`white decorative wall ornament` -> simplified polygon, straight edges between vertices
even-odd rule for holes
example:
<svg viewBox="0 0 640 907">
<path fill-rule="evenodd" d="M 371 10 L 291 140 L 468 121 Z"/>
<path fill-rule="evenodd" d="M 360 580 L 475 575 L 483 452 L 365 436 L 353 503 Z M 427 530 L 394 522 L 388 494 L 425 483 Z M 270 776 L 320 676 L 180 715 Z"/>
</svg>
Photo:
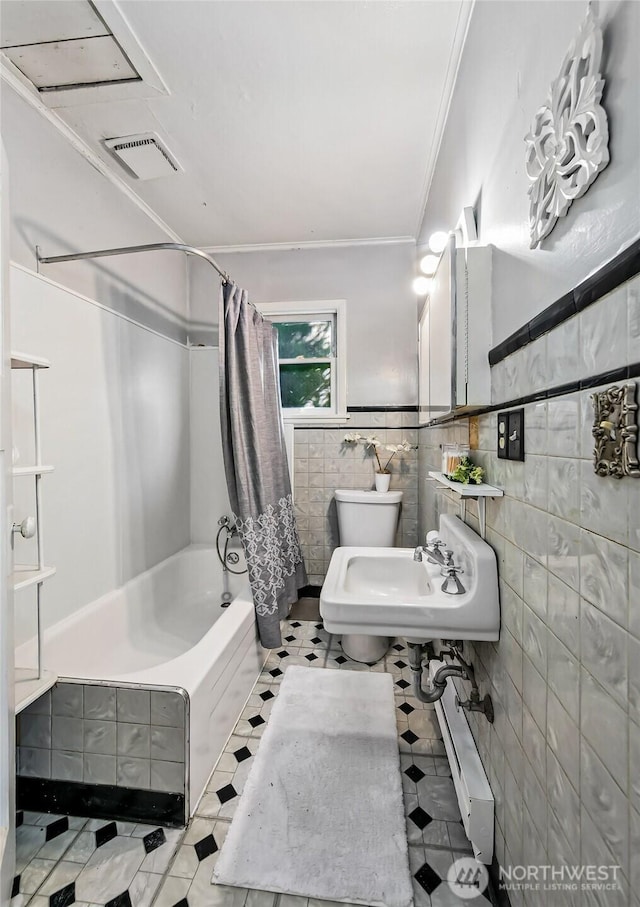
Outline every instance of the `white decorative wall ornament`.
<svg viewBox="0 0 640 907">
<path fill-rule="evenodd" d="M 537 111 L 530 131 L 526 137 L 526 172 L 532 184 L 529 189 L 530 203 L 530 248 L 535 248 L 553 229 L 559 217 L 565 216 L 574 199 L 582 196 L 609 162 L 607 115 L 600 102 L 605 82 L 601 75 L 602 33 L 590 9 L 587 17 L 565 57 L 559 75 L 552 84 L 547 104 Z"/>
</svg>

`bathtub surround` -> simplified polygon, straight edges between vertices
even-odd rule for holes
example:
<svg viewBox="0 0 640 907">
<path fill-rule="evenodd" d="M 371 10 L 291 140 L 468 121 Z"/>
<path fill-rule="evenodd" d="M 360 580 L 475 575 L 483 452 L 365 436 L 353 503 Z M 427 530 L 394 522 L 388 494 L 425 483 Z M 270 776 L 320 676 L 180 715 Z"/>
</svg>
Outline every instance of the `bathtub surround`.
<svg viewBox="0 0 640 907">
<path fill-rule="evenodd" d="M 393 681 L 389 674 L 325 670 L 315 674 L 302 666 L 292 666 L 285 675 L 259 749 L 212 877 L 215 883 L 327 899 L 369 903 L 383 901 L 387 907 L 409 907 L 413 902 L 409 870 L 395 720 Z M 322 809 L 310 811 L 309 805 L 322 802 Z"/>
<path fill-rule="evenodd" d="M 42 615 L 45 629 L 190 544 L 189 485 L 189 352 L 184 346 L 130 321 L 93 300 L 81 296 L 15 265 L 11 270 L 13 349 L 28 349 L 52 362 L 46 381 L 41 383 L 42 450 L 57 469 L 46 478 L 45 518 L 47 530 L 47 557 L 58 571 L 44 589 Z M 33 463 L 32 405 L 30 387 L 21 373 L 13 376 L 14 445 L 19 450 L 19 465 Z M 16 647 L 34 634 L 34 592 L 30 589 L 16 593 Z M 14 480 L 16 517 L 34 513 L 31 489 L 24 480 Z M 35 563 L 32 540 L 21 540 L 18 560 Z"/>
<path fill-rule="evenodd" d="M 18 808 L 34 811 L 53 811 L 79 815 L 88 812 L 94 817 L 182 826 L 189 815 L 185 811 L 186 766 L 188 762 L 188 697 L 184 691 L 61 682 L 17 716 Z"/>
<path fill-rule="evenodd" d="M 538 391 L 543 399 L 525 404 L 527 447 L 525 463 L 497 459 L 495 411 L 477 417 L 477 446 L 471 456 L 487 470 L 487 480 L 505 488 L 505 497 L 487 504 L 487 538 L 499 558 L 502 631 L 499 644 L 471 644 L 465 657 L 473 662 L 482 695 L 490 692 L 497 713 L 492 727 L 480 716 L 468 716 L 496 801 L 496 856 L 500 866 L 605 863 L 620 866 L 621 890 L 607 892 L 607 907 L 636 903 L 639 880 L 632 860 L 639 846 L 640 806 L 634 769 L 640 734 L 640 714 L 637 709 L 638 621 L 635 611 L 638 585 L 640 481 L 600 477 L 594 474 L 591 395 L 596 374 L 626 370 L 640 359 L 640 276 L 636 276 L 532 343 L 505 358 L 492 368 L 493 398 L 501 409 L 504 397 Z M 458 512 L 458 502 L 427 482 L 428 470 L 438 465 L 441 444 L 462 436 L 468 442 L 469 420 L 463 419 L 450 424 L 420 429 L 420 526 L 430 528 L 441 512 Z M 512 905 L 535 904 L 526 894 L 511 891 Z M 468 504 L 468 522 L 477 529 L 475 505 Z M 578 381 L 579 391 L 562 394 L 561 387 Z M 545 399 L 544 385 L 554 383 L 558 392 Z M 582 904 L 568 896 L 560 904 Z M 466 699 L 466 684 L 460 684 L 460 694 Z"/>
<path fill-rule="evenodd" d="M 190 364 L 190 468 L 191 472 L 190 493 L 190 525 L 192 542 L 213 545 L 219 528 L 218 520 L 222 514 L 229 514 L 230 510 L 220 435 L 219 393 L 211 393 L 219 380 L 219 352 L 217 348 L 191 347 L 189 352 Z"/>
<path fill-rule="evenodd" d="M 12 269 L 12 341 L 16 348 L 30 349 L 50 358 L 55 379 L 43 388 L 43 447 L 58 469 L 47 478 L 46 517 L 49 543 L 47 556 L 58 567 L 55 581 L 47 586 L 43 608 L 44 630 L 62 627 L 78 637 L 76 644 L 64 637 L 57 648 L 45 650 L 45 659 L 52 657 L 58 675 L 86 681 L 109 680 L 116 686 L 130 682 L 129 673 L 137 674 L 162 663 L 173 667 L 142 680 L 146 687 L 166 685 L 188 689 L 193 727 L 189 757 L 190 785 L 185 797 L 187 816 L 197 800 L 265 658 L 256 647 L 252 604 L 231 608 L 203 653 L 193 659 L 185 651 L 196 645 L 207 629 L 197 623 L 207 616 L 208 606 L 192 610 L 196 623 L 188 623 L 174 605 L 189 598 L 203 573 L 193 560 L 174 571 L 171 556 L 190 544 L 190 460 L 202 466 L 197 481 L 213 486 L 214 499 L 209 502 L 216 518 L 230 510 L 222 477 L 213 475 L 215 460 L 190 452 L 190 402 L 199 403 L 198 415 L 211 422 L 201 391 L 205 369 L 190 368 L 191 359 L 212 352 L 191 353 L 185 346 L 125 317 L 105 304 L 84 297 L 16 265 Z M 20 454 L 19 464 L 34 462 L 30 389 L 20 374 L 14 388 L 15 442 Z M 35 630 L 35 607 L 29 590 L 16 594 L 17 646 L 24 658 L 19 664 L 32 666 L 28 642 Z M 213 593 L 212 606 L 220 607 L 219 564 L 212 552 L 210 577 L 199 593 Z M 25 483 L 16 486 L 16 515 L 34 513 Z M 165 617 L 151 618 L 160 591 L 167 597 Z M 148 637 L 151 626 L 157 630 L 155 661 L 149 662 Z M 138 616 L 132 623 L 123 619 L 128 604 Z M 204 446 L 211 441 L 194 430 L 194 443 Z M 24 561 L 29 561 L 30 541 L 24 540 Z M 215 455 L 223 462 L 218 436 Z M 104 643 L 91 653 L 88 642 Z M 47 809 L 42 790 L 38 809 Z M 114 781 L 112 794 L 121 796 Z M 63 786 L 59 778 L 48 781 Z"/>
<path fill-rule="evenodd" d="M 98 796 L 99 814 L 121 819 L 130 806 L 137 820 L 159 821 L 156 809 L 172 807 L 175 818 L 179 796 L 181 822 L 192 813 L 266 657 L 257 640 L 254 607 L 245 577 L 231 577 L 231 590 L 235 597 L 228 608 L 222 608 L 221 568 L 214 549 L 193 545 L 45 632 L 44 648 L 51 671 L 76 681 L 52 697 L 50 708 L 46 698 L 33 704 L 21 721 L 20 760 L 22 775 L 45 780 L 21 780 L 21 789 L 29 791 L 29 809 L 44 811 L 51 808 L 51 798 L 69 783 L 110 785 L 112 789 L 89 791 L 76 787 L 75 794 Z M 173 709 L 161 692 L 175 692 L 189 702 L 185 713 L 173 698 Z M 140 792 L 138 804 L 130 789 Z M 99 690 L 82 689 L 99 685 Z"/>
<path fill-rule="evenodd" d="M 104 262 L 76 262 L 44 268 L 56 277 L 95 295 L 86 297 L 18 265 L 12 269 L 13 342 L 16 348 L 38 349 L 52 361 L 53 382 L 48 382 L 43 434 L 50 460 L 60 465 L 47 482 L 48 558 L 57 565 L 57 577 L 48 585 L 43 613 L 45 626 L 82 607 L 190 543 L 214 541 L 218 516 L 229 511 L 217 426 L 217 402 L 210 399 L 211 380 L 217 381 L 217 349 L 185 348 L 180 341 L 205 311 L 198 301 L 205 285 L 208 289 L 206 312 L 211 312 L 211 267 L 194 259 L 189 263 L 193 304 L 188 322 L 178 311 L 155 317 L 152 298 L 124 305 L 153 261 L 153 275 L 165 273 L 161 262 L 183 260 L 178 254 L 161 253 L 130 257 L 137 265 L 125 267 L 133 285 L 114 292 L 111 279 L 125 260 L 109 258 L 108 273 Z M 311 293 L 325 297 L 338 285 L 349 289 L 349 363 L 354 364 L 353 349 L 362 350 L 359 337 L 401 285 L 413 253 L 411 244 L 222 256 L 230 267 L 241 267 L 253 284 L 259 281 L 262 298 L 284 297 L 286 275 L 305 298 Z M 353 412 L 345 431 L 369 412 L 362 426 L 378 432 L 381 423 L 371 402 L 372 396 L 388 401 L 389 428 L 401 424 L 394 419 L 411 416 L 399 402 L 412 398 L 414 362 L 404 354 L 410 342 L 415 301 L 409 293 L 393 321 L 394 341 L 388 345 L 390 324 L 379 336 L 385 338 L 385 350 L 369 350 L 377 364 L 359 390 L 350 371 Z M 311 543 L 308 530 L 304 556 L 314 555 L 314 584 L 321 583 L 331 552 L 330 528 L 327 522 L 320 543 Z M 34 633 L 35 603 L 28 589 L 18 594 L 16 645 Z M 27 384 L 14 397 L 17 407 L 17 442 L 23 463 L 27 462 L 32 443 L 24 414 L 28 412 Z M 406 491 L 401 526 L 415 521 L 416 498 L 411 502 L 406 473 L 395 474 L 391 485 Z M 18 487 L 17 511 L 32 512 L 33 504 Z M 120 244 L 107 236 L 95 237 L 94 247 Z M 171 280 L 164 282 L 176 299 L 181 293 Z M 69 245 L 76 249 L 89 243 L 84 235 Z M 385 382 L 381 385 L 377 373 L 385 362 Z M 350 487 L 354 477 L 343 476 L 340 485 Z M 71 340 L 79 331 L 84 339 L 80 346 Z M 261 273 L 265 261 L 272 284 Z M 180 325 L 177 334 L 165 318 Z M 369 487 L 369 475 L 360 487 Z M 160 298 L 159 313 L 167 300 Z M 80 522 L 86 531 L 76 532 Z"/>
<path fill-rule="evenodd" d="M 284 436 L 279 389 L 277 330 L 249 302 L 247 292 L 228 282 L 221 290 L 219 316 L 222 329 L 220 340 L 220 404 L 222 445 L 230 504 L 246 557 L 260 640 L 266 649 L 281 645 L 280 621 L 287 616 L 290 606 L 298 597 L 298 590 L 308 583 L 297 530 Z"/>
</svg>

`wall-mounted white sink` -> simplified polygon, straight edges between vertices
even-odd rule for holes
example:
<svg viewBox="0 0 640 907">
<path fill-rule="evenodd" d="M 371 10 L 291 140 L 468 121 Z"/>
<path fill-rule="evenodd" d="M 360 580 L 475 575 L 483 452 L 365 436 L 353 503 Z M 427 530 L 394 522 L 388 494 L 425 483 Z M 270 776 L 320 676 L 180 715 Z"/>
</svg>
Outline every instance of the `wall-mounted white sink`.
<svg viewBox="0 0 640 907">
<path fill-rule="evenodd" d="M 453 563 L 463 571 L 457 575 L 465 591 L 457 594 L 443 591 L 442 566 L 429 561 L 425 554 L 421 562 L 414 561 L 414 549 L 341 547 L 334 552 L 320 598 L 320 609 L 327 631 L 337 634 L 366 634 L 380 636 L 401 636 L 418 639 L 458 639 L 495 640 L 499 639 L 500 619 L 496 557 L 490 546 L 455 516 L 443 515 L 440 520 L 439 537 L 453 553 Z"/>
<path fill-rule="evenodd" d="M 351 552 L 346 564 L 344 579 L 344 588 L 345 592 L 362 597 L 371 597 L 382 600 L 395 600 L 399 598 L 424 598 L 432 593 L 429 575 L 422 563 L 407 559 L 407 549 L 382 548 L 347 548 L 339 549 Z M 379 556 L 380 551 L 385 552 L 385 556 Z"/>
</svg>

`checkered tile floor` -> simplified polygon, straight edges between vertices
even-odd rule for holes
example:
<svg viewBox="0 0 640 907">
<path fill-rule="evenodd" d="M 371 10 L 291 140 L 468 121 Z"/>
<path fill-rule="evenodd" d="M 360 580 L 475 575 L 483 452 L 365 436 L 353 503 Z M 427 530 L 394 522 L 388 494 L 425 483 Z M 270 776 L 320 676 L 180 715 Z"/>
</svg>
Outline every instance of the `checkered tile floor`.
<svg viewBox="0 0 640 907">
<path fill-rule="evenodd" d="M 283 648 L 272 651 L 208 784 L 194 816 L 185 831 L 99 820 L 25 814 L 18 832 L 18 865 L 11 907 L 59 907 L 97 905 L 108 907 L 229 907 L 332 907 L 332 902 L 210 885 L 212 871 L 250 770 L 286 670 L 294 663 L 314 669 L 366 670 L 393 674 L 398 736 L 415 907 L 449 907 L 471 903 L 457 898 L 444 881 L 452 861 L 472 852 L 461 823 L 454 787 L 434 710 L 410 696 L 411 679 L 406 648 L 396 640 L 382 661 L 370 668 L 352 661 L 344 655 L 337 639 L 326 632 L 321 623 L 287 621 L 283 633 Z M 477 897 L 478 907 L 489 903 L 488 896 Z"/>
<path fill-rule="evenodd" d="M 183 833 L 183 829 L 170 829 L 138 824 L 24 812 L 18 814 L 16 875 L 14 882 L 11 907 L 21 907 L 27 903 L 34 907 L 59 907 L 97 905 L 112 907 L 149 907 L 167 869 Z"/>
</svg>

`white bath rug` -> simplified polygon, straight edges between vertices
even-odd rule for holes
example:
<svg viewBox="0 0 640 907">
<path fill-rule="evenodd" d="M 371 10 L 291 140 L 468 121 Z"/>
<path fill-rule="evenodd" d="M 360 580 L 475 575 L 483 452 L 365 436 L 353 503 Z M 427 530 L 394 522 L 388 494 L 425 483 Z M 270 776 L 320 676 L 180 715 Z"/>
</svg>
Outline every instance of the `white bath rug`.
<svg viewBox="0 0 640 907">
<path fill-rule="evenodd" d="M 390 675 L 291 666 L 286 673 L 212 878 L 214 883 L 380 907 L 409 907 L 413 904 L 403 804 L 392 679 Z"/>
</svg>

